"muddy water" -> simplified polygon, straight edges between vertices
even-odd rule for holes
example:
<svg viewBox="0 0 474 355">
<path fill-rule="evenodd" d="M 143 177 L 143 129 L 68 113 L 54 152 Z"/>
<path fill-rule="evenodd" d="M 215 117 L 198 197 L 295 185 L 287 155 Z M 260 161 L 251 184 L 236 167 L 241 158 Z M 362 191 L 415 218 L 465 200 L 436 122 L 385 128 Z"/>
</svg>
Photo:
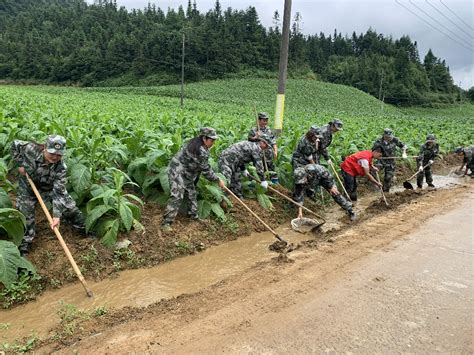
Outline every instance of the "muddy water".
<svg viewBox="0 0 474 355">
<path fill-rule="evenodd" d="M 39 336 L 44 336 L 50 328 L 59 323 L 57 312 L 61 306 L 59 302 L 76 305 L 79 309 L 89 310 L 101 306 L 109 308 L 121 308 L 126 306 L 137 307 L 145 306 L 163 299 L 171 298 L 182 294 L 195 292 L 246 269 L 261 261 L 266 261 L 276 255 L 267 248 L 276 239 L 269 233 L 256 233 L 249 236 L 214 247 L 192 256 L 180 258 L 154 268 L 123 271 L 118 278 L 106 280 L 97 283 L 87 282 L 94 293 L 94 299 L 87 298 L 80 283 L 64 287 L 58 290 L 45 292 L 38 300 L 9 311 L 0 311 L 0 342 L 10 342 L 17 338 L 30 335 L 34 332 Z M 337 206 L 331 205 L 326 214 L 329 218 L 323 229 L 330 230 L 348 222 L 344 212 Z M 288 226 L 279 228 L 278 233 L 291 242 L 296 243 L 315 237 L 312 233 L 305 235 L 293 232 Z M 439 187 L 464 183 L 464 179 L 447 176 L 434 176 L 434 184 Z M 378 192 L 360 197 L 355 211 L 362 211 L 372 202 L 379 198 Z"/>
<path fill-rule="evenodd" d="M 87 298 L 80 282 L 57 290 L 45 292 L 38 300 L 12 310 L 0 312 L 0 323 L 7 325 L 7 329 L 0 330 L 0 342 L 10 342 L 17 338 L 30 335 L 34 333 L 40 336 L 46 335 L 47 330 L 59 323 L 57 312 L 61 307 L 60 302 L 75 305 L 78 309 L 89 310 L 102 306 L 109 308 L 121 308 L 126 306 L 137 307 L 143 307 L 160 300 L 174 297 L 182 294 L 195 292 L 242 271 L 254 265 L 258 262 L 268 260 L 277 254 L 268 250 L 268 246 L 276 240 L 271 233 L 256 233 L 249 236 L 214 247 L 195 255 L 176 259 L 170 262 L 153 268 L 123 271 L 119 277 L 95 283 L 89 281 L 88 285 L 94 294 L 93 298 Z M 279 233 L 290 242 L 297 243 L 309 238 L 288 228 L 280 228 Z"/>
</svg>

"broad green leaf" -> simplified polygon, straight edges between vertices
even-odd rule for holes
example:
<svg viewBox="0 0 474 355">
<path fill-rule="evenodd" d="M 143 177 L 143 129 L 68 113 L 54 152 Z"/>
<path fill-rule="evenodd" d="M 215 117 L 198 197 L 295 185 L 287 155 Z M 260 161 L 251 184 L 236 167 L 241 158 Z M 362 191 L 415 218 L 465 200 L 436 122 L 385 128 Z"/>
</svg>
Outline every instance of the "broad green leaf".
<svg viewBox="0 0 474 355">
<path fill-rule="evenodd" d="M 115 219 L 109 224 L 107 229 L 105 233 L 101 239 L 102 244 L 108 247 L 112 247 L 116 242 L 120 223 L 118 219 Z"/>
<path fill-rule="evenodd" d="M 256 193 L 257 199 L 260 205 L 266 209 L 272 209 L 273 207 L 273 206 L 268 196 L 262 193 Z"/>
<path fill-rule="evenodd" d="M 7 288 L 11 287 L 13 283 L 17 280 L 18 274 L 18 269 L 23 268 L 33 273 L 36 273 L 34 266 L 27 260 L 21 257 L 18 249 L 16 245 L 10 241 L 0 240 L 0 282 Z"/>
<path fill-rule="evenodd" d="M 166 194 L 169 194 L 170 192 L 170 185 L 168 175 L 167 168 L 162 168 L 159 173 L 159 177 L 161 186 L 163 190 Z"/>
<path fill-rule="evenodd" d="M 89 168 L 82 164 L 76 164 L 72 167 L 70 177 L 70 181 L 73 187 L 74 191 L 80 195 L 89 189 L 91 185 L 91 173 Z"/>
<path fill-rule="evenodd" d="M 128 232 L 130 231 L 133 223 L 133 214 L 131 209 L 124 203 L 120 203 L 119 208 L 120 219 L 126 230 Z"/>
<path fill-rule="evenodd" d="M 211 209 L 214 214 L 221 220 L 224 221 L 226 218 L 224 210 L 221 207 L 219 203 L 214 203 L 211 205 Z"/>
<path fill-rule="evenodd" d="M 9 240 L 11 240 L 14 244 L 19 245 L 23 238 L 26 224 L 26 220 L 23 214 L 16 209 L 8 208 L 0 208 L 0 230 L 4 230 L 7 235 Z"/>
<path fill-rule="evenodd" d="M 206 188 L 213 196 L 217 201 L 217 202 L 221 202 L 222 201 L 223 193 L 221 189 L 217 186 L 209 184 L 206 184 Z"/>
<path fill-rule="evenodd" d="M 205 200 L 199 200 L 198 203 L 198 214 L 199 218 L 204 219 L 208 218 L 211 212 L 211 203 Z"/>
<path fill-rule="evenodd" d="M 12 208 L 13 206 L 11 201 L 9 197 L 7 192 L 2 188 L 0 188 L 0 208 Z"/>
<path fill-rule="evenodd" d="M 85 221 L 87 231 L 91 230 L 91 229 L 99 218 L 101 217 L 109 211 L 112 210 L 112 207 L 103 205 L 100 205 L 96 207 L 87 215 L 86 222 Z"/>
</svg>

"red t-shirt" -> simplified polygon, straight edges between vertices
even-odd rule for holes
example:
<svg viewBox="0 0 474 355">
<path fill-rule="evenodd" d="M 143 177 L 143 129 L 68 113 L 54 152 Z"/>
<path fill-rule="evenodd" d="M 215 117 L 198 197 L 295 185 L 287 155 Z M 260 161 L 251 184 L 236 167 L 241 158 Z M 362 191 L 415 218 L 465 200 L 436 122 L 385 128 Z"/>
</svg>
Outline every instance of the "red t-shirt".
<svg viewBox="0 0 474 355">
<path fill-rule="evenodd" d="M 364 159 L 369 162 L 369 167 L 372 166 L 373 155 L 371 150 L 364 150 L 366 151 L 361 151 L 347 157 L 341 164 L 342 170 L 352 176 L 365 176 L 365 172 L 363 168 L 359 163 L 359 160 Z"/>
</svg>

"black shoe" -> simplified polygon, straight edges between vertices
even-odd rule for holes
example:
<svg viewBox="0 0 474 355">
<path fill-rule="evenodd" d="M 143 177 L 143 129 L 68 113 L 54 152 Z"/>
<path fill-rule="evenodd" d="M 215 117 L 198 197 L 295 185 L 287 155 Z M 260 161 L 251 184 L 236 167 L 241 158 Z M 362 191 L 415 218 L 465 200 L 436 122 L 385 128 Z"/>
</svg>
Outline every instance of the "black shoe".
<svg viewBox="0 0 474 355">
<path fill-rule="evenodd" d="M 429 182 L 428 187 L 435 188 L 435 185 L 431 183 L 430 184 Z"/>
<path fill-rule="evenodd" d="M 418 190 L 419 189 L 422 189 L 422 185 L 417 185 Z"/>
<path fill-rule="evenodd" d="M 31 249 L 31 243 L 24 241 L 23 240 L 18 248 L 21 256 L 23 257 L 28 255 Z"/>
</svg>

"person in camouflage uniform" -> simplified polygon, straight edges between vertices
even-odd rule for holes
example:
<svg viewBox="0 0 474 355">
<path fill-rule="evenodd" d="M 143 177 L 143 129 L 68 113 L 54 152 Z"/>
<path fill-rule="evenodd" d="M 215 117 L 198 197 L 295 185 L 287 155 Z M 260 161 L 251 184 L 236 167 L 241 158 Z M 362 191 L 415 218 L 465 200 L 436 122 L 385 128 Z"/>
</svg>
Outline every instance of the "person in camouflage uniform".
<svg viewBox="0 0 474 355">
<path fill-rule="evenodd" d="M 209 165 L 209 150 L 213 145 L 218 136 L 213 128 L 205 127 L 200 129 L 200 134 L 187 142 L 171 160 L 168 167 L 168 175 L 170 186 L 170 197 L 164 215 L 162 223 L 162 230 L 167 232 L 172 230 L 171 226 L 178 212 L 184 196 L 190 201 L 190 207 L 187 215 L 194 219 L 198 219 L 198 212 L 196 185 L 200 177 L 201 173 L 210 181 L 217 181 L 219 186 L 222 188 L 226 185 L 215 173 Z"/>
<path fill-rule="evenodd" d="M 233 144 L 222 152 L 218 161 L 218 165 L 221 172 L 226 178 L 229 184 L 230 189 L 238 198 L 243 198 L 242 188 L 240 178 L 241 173 L 245 177 L 249 176 L 249 172 L 245 169 L 245 164 L 252 162 L 256 168 L 257 173 L 261 181 L 261 187 L 268 188 L 268 183 L 265 179 L 263 162 L 261 157 L 263 151 L 269 148 L 271 144 L 271 140 L 268 136 L 261 134 L 258 142 L 243 141 Z"/>
<path fill-rule="evenodd" d="M 293 195 L 293 199 L 302 205 L 304 201 L 305 190 L 310 189 L 308 188 L 314 189 L 320 186 L 326 189 L 330 194 L 335 202 L 343 209 L 347 212 L 351 220 L 355 220 L 356 215 L 352 207 L 352 203 L 344 198 L 340 193 L 335 185 L 333 177 L 325 167 L 317 164 L 309 164 L 305 166 L 294 169 L 294 179 L 295 185 Z M 302 217 L 302 210 L 300 207 L 298 215 L 298 219 Z"/>
<path fill-rule="evenodd" d="M 379 147 L 382 149 L 382 157 L 391 157 L 395 156 L 396 148 L 401 148 L 403 152 L 402 156 L 406 157 L 406 152 L 407 146 L 403 143 L 396 137 L 394 137 L 393 132 L 390 128 L 385 128 L 383 135 L 380 139 L 376 140 L 371 150 L 373 150 Z M 378 164 L 378 167 L 384 170 L 384 175 L 383 192 L 389 192 L 395 172 L 395 159 L 381 159 Z"/>
<path fill-rule="evenodd" d="M 418 188 L 422 189 L 424 177 L 426 177 L 426 181 L 429 187 L 434 187 L 431 166 L 434 162 L 434 159 L 438 157 L 439 151 L 439 145 L 436 141 L 436 138 L 434 134 L 428 134 L 426 138 L 426 143 L 421 146 L 419 155 L 417 158 L 418 169 L 419 171 L 417 177 L 417 184 Z M 424 165 L 427 167 L 423 169 Z"/>
<path fill-rule="evenodd" d="M 464 175 L 468 175 L 472 177 L 474 177 L 474 146 L 471 146 L 467 148 L 461 147 L 457 147 L 454 152 L 455 153 L 463 156 L 463 163 L 459 169 L 458 171 L 461 173 L 465 165 L 466 167 L 464 174 Z M 470 170 L 470 173 L 467 172 Z"/>
<path fill-rule="evenodd" d="M 293 153 L 292 158 L 292 165 L 294 170 L 299 167 L 303 167 L 308 164 L 313 164 L 317 161 L 315 161 L 321 140 L 322 136 L 321 130 L 315 126 L 311 126 L 311 127 L 304 136 L 301 137 L 297 145 L 296 149 Z"/>
<path fill-rule="evenodd" d="M 321 128 L 321 136 L 317 151 L 314 157 L 315 164 L 320 164 L 320 159 L 322 155 L 329 165 L 331 163 L 330 157 L 327 149 L 332 142 L 333 134 L 342 130 L 343 130 L 343 122 L 338 119 L 334 119 L 326 125 Z"/>
<path fill-rule="evenodd" d="M 51 228 L 59 227 L 61 218 L 65 218 L 72 223 L 72 227 L 85 234 L 84 216 L 66 190 L 66 178 L 67 168 L 62 159 L 66 149 L 66 141 L 64 137 L 57 135 L 50 135 L 44 144 L 14 140 L 11 146 L 11 155 L 13 160 L 18 166 L 18 170 L 20 174 L 16 205 L 19 211 L 23 213 L 26 218 L 26 231 L 19 249 L 22 255 L 28 254 L 35 236 L 35 208 L 37 200 L 26 178 L 27 173 L 35 184 L 45 203 L 52 202 L 53 220 Z"/>
<path fill-rule="evenodd" d="M 277 159 L 278 149 L 276 142 L 276 138 L 272 131 L 268 126 L 268 122 L 269 118 L 268 114 L 264 112 L 260 112 L 258 115 L 258 127 L 255 127 L 250 130 L 248 136 L 248 140 L 252 142 L 258 141 L 260 136 L 263 134 L 269 137 L 271 142 L 269 147 L 272 149 L 267 149 L 262 152 L 262 159 L 264 163 L 264 167 L 266 171 L 270 171 L 275 172 L 274 159 Z M 278 182 L 278 176 L 274 172 L 271 176 L 272 183 L 277 184 Z"/>
</svg>

